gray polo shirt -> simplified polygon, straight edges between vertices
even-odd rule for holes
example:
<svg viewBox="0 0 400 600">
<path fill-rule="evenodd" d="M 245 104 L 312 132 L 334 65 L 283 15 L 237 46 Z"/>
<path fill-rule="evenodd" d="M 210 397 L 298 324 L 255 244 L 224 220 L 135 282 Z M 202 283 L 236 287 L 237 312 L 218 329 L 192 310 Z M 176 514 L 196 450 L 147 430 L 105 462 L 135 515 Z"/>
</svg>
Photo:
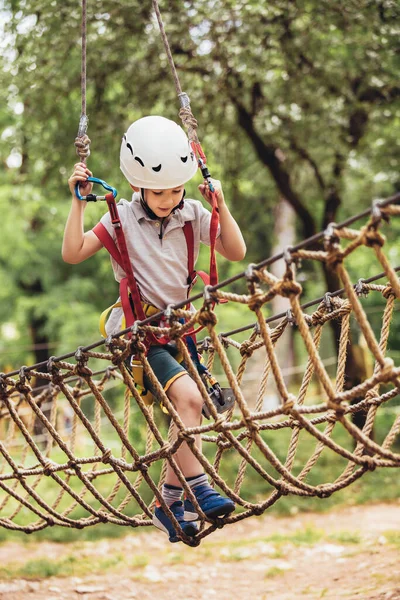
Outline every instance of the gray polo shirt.
<svg viewBox="0 0 400 600">
<path fill-rule="evenodd" d="M 139 193 L 134 193 L 130 202 L 124 199 L 118 201 L 118 211 L 125 236 L 134 274 L 143 299 L 159 309 L 164 309 L 170 304 L 175 304 L 187 299 L 188 254 L 183 228 L 185 221 L 191 221 L 194 235 L 194 263 L 198 258 L 200 242 L 210 246 L 210 226 L 211 212 L 202 206 L 199 201 L 185 199 L 183 209 L 177 211 L 164 221 L 162 241 L 159 239 L 160 221 L 151 219 L 141 206 Z M 112 311 L 106 326 L 107 335 L 121 330 L 122 309 L 118 308 Z M 108 212 L 100 220 L 115 241 L 116 235 Z M 111 258 L 115 279 L 119 282 L 125 275 L 123 269 Z"/>
</svg>

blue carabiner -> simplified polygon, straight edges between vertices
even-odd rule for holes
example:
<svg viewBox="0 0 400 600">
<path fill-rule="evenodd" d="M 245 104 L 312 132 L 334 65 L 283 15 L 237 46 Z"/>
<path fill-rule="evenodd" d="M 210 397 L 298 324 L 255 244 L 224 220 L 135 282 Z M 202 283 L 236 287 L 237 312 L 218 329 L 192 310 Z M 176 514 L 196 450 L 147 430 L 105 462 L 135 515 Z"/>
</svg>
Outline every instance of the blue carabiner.
<svg viewBox="0 0 400 600">
<path fill-rule="evenodd" d="M 93 194 L 89 194 L 86 196 L 81 196 L 79 189 L 79 181 L 75 187 L 75 193 L 78 199 L 84 201 L 90 201 L 105 200 L 105 196 L 100 196 Z M 103 188 L 112 193 L 114 198 L 117 196 L 117 190 L 108 184 L 104 181 L 96 177 L 88 177 L 87 181 L 95 183 L 102 185 Z"/>
</svg>

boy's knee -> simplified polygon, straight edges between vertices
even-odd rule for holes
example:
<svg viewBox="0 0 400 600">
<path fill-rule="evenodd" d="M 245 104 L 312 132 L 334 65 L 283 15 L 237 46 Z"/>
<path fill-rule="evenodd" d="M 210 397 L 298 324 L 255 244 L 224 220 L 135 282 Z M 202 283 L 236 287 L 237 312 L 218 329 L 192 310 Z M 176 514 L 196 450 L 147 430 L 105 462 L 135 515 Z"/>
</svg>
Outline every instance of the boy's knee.
<svg viewBox="0 0 400 600">
<path fill-rule="evenodd" d="M 179 414 L 182 411 L 201 414 L 203 403 L 203 399 L 200 392 L 197 388 L 196 384 L 191 380 L 184 386 L 176 386 L 176 389 L 172 390 L 169 396 Z"/>
<path fill-rule="evenodd" d="M 203 400 L 201 395 L 199 391 L 196 388 L 196 390 L 188 394 L 188 396 L 186 399 L 182 399 L 182 402 L 186 404 L 187 408 L 193 412 L 200 413 L 201 413 L 203 404 Z"/>
</svg>

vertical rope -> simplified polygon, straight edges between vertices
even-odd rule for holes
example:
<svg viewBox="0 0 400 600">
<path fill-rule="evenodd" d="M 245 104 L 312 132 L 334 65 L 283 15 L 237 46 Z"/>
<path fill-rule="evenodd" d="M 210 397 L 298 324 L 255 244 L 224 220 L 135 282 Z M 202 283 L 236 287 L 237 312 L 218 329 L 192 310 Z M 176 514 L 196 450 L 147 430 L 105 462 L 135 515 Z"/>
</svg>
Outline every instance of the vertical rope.
<svg viewBox="0 0 400 600">
<path fill-rule="evenodd" d="M 82 101 L 81 114 L 86 116 L 86 59 L 87 37 L 87 0 L 82 0 L 82 13 L 81 36 L 82 40 L 81 55 L 81 95 Z"/>
<path fill-rule="evenodd" d="M 87 77 L 86 57 L 87 53 L 87 0 L 82 0 L 82 13 L 81 36 L 81 113 L 77 136 L 75 139 L 76 152 L 80 159 L 85 164 L 90 154 L 90 140 L 87 134 L 88 122 L 88 118 L 86 114 L 86 99 Z"/>
<path fill-rule="evenodd" d="M 177 72 L 170 47 L 169 42 L 165 30 L 161 14 L 157 0 L 153 0 L 153 5 L 154 9 L 157 19 L 161 35 L 164 45 L 168 60 L 171 70 L 176 90 L 178 96 L 182 95 L 182 90 Z"/>
</svg>

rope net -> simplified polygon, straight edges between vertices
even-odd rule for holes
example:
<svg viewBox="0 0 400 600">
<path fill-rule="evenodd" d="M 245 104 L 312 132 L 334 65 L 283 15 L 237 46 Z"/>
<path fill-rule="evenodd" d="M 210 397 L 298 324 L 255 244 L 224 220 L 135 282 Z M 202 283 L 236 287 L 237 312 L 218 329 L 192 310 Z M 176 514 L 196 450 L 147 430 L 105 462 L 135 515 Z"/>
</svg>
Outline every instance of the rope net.
<svg viewBox="0 0 400 600">
<path fill-rule="evenodd" d="M 373 440 L 372 432 L 379 408 L 400 395 L 400 369 L 387 354 L 390 327 L 400 295 L 400 280 L 383 251 L 385 239 L 380 230 L 383 220 L 400 215 L 400 207 L 387 202 L 359 229 L 331 225 L 325 233 L 324 250 L 292 249 L 284 252 L 286 269 L 281 279 L 273 275 L 266 266 L 251 265 L 242 279 L 245 294 L 232 293 L 222 284 L 205 290 L 201 306 L 193 314 L 181 308 L 168 309 L 169 328 L 154 327 L 152 323 L 134 324 L 131 340 L 120 334 L 87 348 L 79 348 L 70 362 L 63 357 L 49 359 L 45 374 L 34 367 L 22 367 L 18 373 L 0 374 L 0 525 L 4 528 L 32 533 L 52 525 L 81 528 L 107 522 L 129 527 L 150 526 L 154 502 L 157 498 L 186 544 L 196 545 L 218 527 L 264 513 L 283 495 L 324 498 L 348 486 L 376 467 L 400 467 L 400 454 L 393 449 L 400 430 L 400 414 L 395 415 L 380 444 Z M 182 354 L 190 374 L 195 381 L 212 417 L 198 426 L 187 429 L 152 372 L 145 355 L 144 336 L 149 332 L 170 336 Z M 205 518 L 173 455 L 183 442 L 188 444 L 212 482 L 236 503 L 238 509 L 230 517 L 213 521 Z M 198 325 L 206 327 L 207 335 L 198 346 L 211 372 L 217 365 L 233 391 L 236 401 L 230 412 L 218 414 L 184 342 L 183 333 Z M 300 303 L 302 288 L 296 279 L 294 266 L 299 259 L 324 262 L 340 276 L 344 290 L 325 296 L 313 312 L 307 313 Z M 193 540 L 186 537 L 159 493 L 168 461 L 203 520 L 200 532 Z M 284 377 L 284 364 L 279 364 L 276 351 L 285 330 L 294 323 L 308 358 L 297 387 L 288 389 Z M 373 372 L 352 389 L 345 389 L 345 369 L 350 327 L 358 326 L 373 361 Z M 213 304 L 223 299 L 246 306 L 256 317 L 256 324 L 247 328 L 251 335 L 240 343 L 232 335 L 221 333 Z M 384 286 L 361 279 L 355 286 L 351 281 L 347 265 L 350 256 L 357 252 L 374 253 L 383 270 Z M 125 360 L 135 351 L 160 400 L 169 412 L 169 425 L 157 405 L 147 405 L 136 388 Z M 333 319 L 340 324 L 339 350 L 334 373 L 329 374 L 320 354 L 321 338 Z M 342 466 L 332 481 L 317 481 L 312 470 L 323 454 L 326 461 L 334 453 Z M 376 337 L 363 306 L 367 293 L 379 297 L 382 308 L 381 333 Z M 274 318 L 267 318 L 270 302 L 278 295 L 289 299 L 290 311 L 273 327 Z M 243 383 L 254 359 L 263 365 L 256 390 L 249 393 Z M 250 501 L 244 490 L 244 478 L 258 479 L 258 501 Z M 264 409 L 265 393 L 273 384 L 280 399 L 277 409 Z M 300 465 L 299 450 L 303 437 L 313 440 L 313 450 Z M 362 430 L 354 425 L 351 416 L 361 411 L 367 416 Z M 36 376 L 48 380 L 48 385 L 37 391 L 31 384 Z M 125 388 L 122 412 L 113 409 Z M 346 443 L 337 442 L 338 427 L 346 434 Z M 200 434 L 204 443 L 200 452 L 195 445 L 195 436 Z"/>
</svg>

